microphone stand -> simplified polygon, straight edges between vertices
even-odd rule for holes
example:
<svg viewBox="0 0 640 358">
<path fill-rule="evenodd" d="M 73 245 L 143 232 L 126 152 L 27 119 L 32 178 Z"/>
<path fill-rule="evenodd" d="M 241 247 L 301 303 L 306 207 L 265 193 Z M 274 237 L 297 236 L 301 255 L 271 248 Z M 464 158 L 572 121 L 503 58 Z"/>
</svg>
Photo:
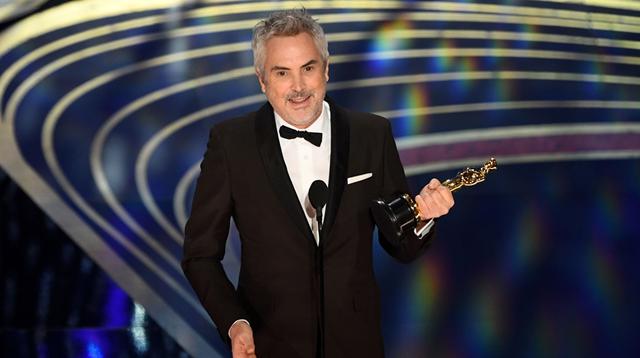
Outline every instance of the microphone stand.
<svg viewBox="0 0 640 358">
<path fill-rule="evenodd" d="M 325 341 L 325 332 L 324 287 L 324 271 L 323 248 L 324 244 L 321 236 L 323 225 L 322 221 L 323 217 L 322 210 L 325 206 L 328 200 L 328 189 L 326 184 L 320 180 L 316 180 L 311 186 L 309 192 L 309 199 L 316 212 L 316 218 L 318 225 L 318 247 L 315 251 L 316 256 L 315 258 L 318 269 L 319 277 L 319 308 L 320 310 L 318 340 L 318 358 L 325 358 L 325 349 L 324 345 Z"/>
</svg>

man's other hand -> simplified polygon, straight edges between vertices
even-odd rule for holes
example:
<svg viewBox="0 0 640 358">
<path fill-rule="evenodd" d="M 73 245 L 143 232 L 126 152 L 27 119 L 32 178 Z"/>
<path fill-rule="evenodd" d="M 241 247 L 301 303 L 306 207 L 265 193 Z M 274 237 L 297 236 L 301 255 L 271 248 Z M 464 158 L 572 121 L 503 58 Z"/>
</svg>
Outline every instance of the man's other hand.
<svg viewBox="0 0 640 358">
<path fill-rule="evenodd" d="M 255 348 L 252 330 L 250 326 L 245 322 L 237 322 L 231 326 L 230 332 L 231 344 L 233 358 L 256 358 Z"/>
<path fill-rule="evenodd" d="M 451 191 L 440 183 L 437 179 L 433 178 L 427 185 L 423 187 L 418 196 L 416 196 L 415 201 L 418 205 L 420 215 L 423 220 L 430 220 L 447 214 L 454 204 L 454 200 Z"/>
</svg>

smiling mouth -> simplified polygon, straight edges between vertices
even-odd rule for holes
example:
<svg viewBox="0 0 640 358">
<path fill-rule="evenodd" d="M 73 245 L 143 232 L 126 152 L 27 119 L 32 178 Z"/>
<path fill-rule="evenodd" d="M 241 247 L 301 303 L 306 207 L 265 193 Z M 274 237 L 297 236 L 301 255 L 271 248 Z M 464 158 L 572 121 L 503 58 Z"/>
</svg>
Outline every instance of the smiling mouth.
<svg viewBox="0 0 640 358">
<path fill-rule="evenodd" d="M 307 103 L 311 97 L 310 95 L 309 96 L 290 98 L 289 101 L 291 103 L 294 105 L 303 105 Z"/>
</svg>

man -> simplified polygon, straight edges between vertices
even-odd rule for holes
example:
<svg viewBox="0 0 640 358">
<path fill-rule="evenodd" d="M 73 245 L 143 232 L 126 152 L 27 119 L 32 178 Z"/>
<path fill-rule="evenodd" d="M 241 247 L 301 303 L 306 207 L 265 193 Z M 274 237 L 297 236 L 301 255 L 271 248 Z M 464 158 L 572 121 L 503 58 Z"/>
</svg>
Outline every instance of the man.
<svg viewBox="0 0 640 358">
<path fill-rule="evenodd" d="M 184 244 L 183 270 L 223 338 L 229 340 L 234 357 L 380 357 L 384 354 L 380 325 L 380 302 L 372 266 L 372 236 L 374 224 L 370 210 L 372 199 L 408 191 L 388 120 L 374 115 L 349 111 L 338 106 L 324 95 L 329 76 L 327 43 L 321 27 L 303 10 L 277 12 L 254 28 L 253 46 L 256 75 L 268 102 L 257 111 L 217 125 L 211 130 L 208 147 L 202 163 Z M 405 263 L 416 258 L 427 248 L 433 236 L 431 225 L 422 225 L 421 232 L 411 232 L 400 240 L 380 236 L 380 242 L 386 251 Z M 453 205 L 452 194 L 434 178 L 415 198 L 425 223 L 448 212 Z M 236 291 L 221 266 L 231 217 L 239 230 L 242 247 L 240 276 Z M 325 219 L 321 229 L 308 197 L 309 187 L 315 179 L 328 183 L 328 201 L 323 210 Z"/>
</svg>

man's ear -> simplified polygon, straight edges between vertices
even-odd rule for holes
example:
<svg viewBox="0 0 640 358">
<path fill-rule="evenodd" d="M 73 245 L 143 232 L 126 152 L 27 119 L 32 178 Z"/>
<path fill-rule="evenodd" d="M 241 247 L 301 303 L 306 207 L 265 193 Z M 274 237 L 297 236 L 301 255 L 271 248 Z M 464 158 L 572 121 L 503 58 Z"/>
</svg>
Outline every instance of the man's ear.
<svg viewBox="0 0 640 358">
<path fill-rule="evenodd" d="M 325 81 L 328 82 L 329 80 L 329 60 L 327 59 L 325 66 L 325 74 L 324 72 L 325 77 Z"/>
<path fill-rule="evenodd" d="M 263 79 L 263 77 L 259 69 L 257 68 L 255 68 L 255 72 L 257 77 L 263 93 L 266 92 L 266 85 Z"/>
</svg>

